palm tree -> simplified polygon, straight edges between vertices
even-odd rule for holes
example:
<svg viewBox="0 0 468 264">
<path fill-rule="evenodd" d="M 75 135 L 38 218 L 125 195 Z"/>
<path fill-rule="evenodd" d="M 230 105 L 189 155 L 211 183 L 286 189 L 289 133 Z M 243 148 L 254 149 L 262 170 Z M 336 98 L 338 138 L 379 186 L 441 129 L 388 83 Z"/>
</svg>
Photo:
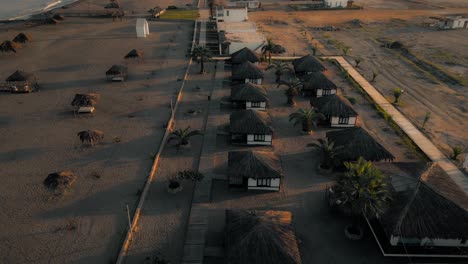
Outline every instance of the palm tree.
<svg viewBox="0 0 468 264">
<path fill-rule="evenodd" d="M 375 82 L 376 79 L 379 74 L 379 72 L 373 70 L 372 73 L 372 77 L 370 82 L 372 83 Z"/>
<path fill-rule="evenodd" d="M 210 58 L 211 60 L 211 53 L 206 47 L 202 46 L 196 45 L 193 50 L 192 53 L 192 58 L 196 60 L 200 63 L 200 72 L 201 74 L 205 73 L 204 64 L 204 62 L 209 60 Z"/>
<path fill-rule="evenodd" d="M 355 67 L 358 68 L 360 63 L 361 63 L 363 59 L 360 57 L 358 57 L 354 59 L 355 63 Z"/>
<path fill-rule="evenodd" d="M 360 216 L 364 216 L 368 218 L 372 218 L 377 217 L 385 212 L 389 201 L 391 200 L 390 193 L 387 187 L 387 181 L 384 175 L 368 161 L 360 157 L 356 163 L 344 162 L 347 172 L 339 177 L 335 186 L 331 190 L 334 202 L 338 207 L 349 210 L 353 219 L 353 223 L 347 226 L 345 232 L 348 235 L 362 235 L 362 227 L 358 224 L 357 220 Z"/>
<path fill-rule="evenodd" d="M 266 70 L 271 70 L 271 69 L 275 70 L 276 79 L 275 82 L 278 83 L 281 81 L 281 76 L 287 71 L 291 71 L 291 69 L 288 64 L 280 61 L 275 61 L 267 67 Z"/>
<path fill-rule="evenodd" d="M 294 106 L 295 104 L 294 98 L 299 94 L 299 90 L 302 85 L 302 84 L 298 78 L 293 78 L 288 81 L 280 81 L 277 87 L 279 87 L 282 85 L 288 86 L 286 87 L 288 88 L 285 92 L 286 97 L 287 95 L 287 104 L 291 106 Z"/>
<path fill-rule="evenodd" d="M 313 125 L 315 125 L 314 122 L 315 119 L 324 119 L 325 117 L 324 115 L 315 111 L 315 109 L 304 109 L 300 108 L 298 111 L 289 115 L 289 120 L 290 122 L 294 122 L 294 126 L 296 126 L 299 124 L 303 125 L 302 126 L 302 131 L 308 133 L 311 131 Z"/>
<path fill-rule="evenodd" d="M 268 61 L 270 64 L 271 60 L 271 54 L 273 49 L 275 45 L 272 40 L 271 38 L 267 38 L 267 41 L 265 45 L 261 48 L 262 54 L 262 55 L 266 61 L 266 57 L 268 56 Z"/>
<path fill-rule="evenodd" d="M 179 129 L 175 131 L 173 131 L 170 135 L 170 139 L 169 137 L 168 142 L 175 140 L 177 141 L 176 146 L 178 152 L 180 148 L 182 146 L 188 146 L 190 142 L 189 139 L 194 136 L 199 135 L 203 135 L 203 133 L 198 130 L 190 130 L 190 126 L 189 126 L 184 129 Z"/>
<path fill-rule="evenodd" d="M 325 139 L 319 139 L 317 140 L 319 144 L 315 143 L 311 143 L 307 144 L 307 147 L 312 147 L 318 150 L 322 153 L 322 157 L 323 157 L 320 167 L 324 169 L 330 169 L 334 167 L 336 163 L 336 157 L 343 152 L 343 147 L 341 146 L 335 146 L 335 144 L 336 143 L 328 141 L 325 137 Z"/>
</svg>

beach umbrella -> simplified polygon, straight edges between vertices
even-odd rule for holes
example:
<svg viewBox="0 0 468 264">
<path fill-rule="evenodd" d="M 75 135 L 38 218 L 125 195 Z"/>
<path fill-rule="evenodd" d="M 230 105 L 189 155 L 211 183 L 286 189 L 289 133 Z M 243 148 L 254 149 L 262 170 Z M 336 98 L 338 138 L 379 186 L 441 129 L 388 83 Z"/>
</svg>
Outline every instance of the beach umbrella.
<svg viewBox="0 0 468 264">
<path fill-rule="evenodd" d="M 11 52 L 16 53 L 19 48 L 21 47 L 18 43 L 7 40 L 8 41 L 4 41 L 1 45 L 0 43 L 0 51 L 5 52 Z"/>
<path fill-rule="evenodd" d="M 32 39 L 30 35 L 28 34 L 23 33 L 19 33 L 13 40 L 13 42 L 19 43 L 23 43 L 30 42 Z"/>
<path fill-rule="evenodd" d="M 49 174 L 43 182 L 43 184 L 48 190 L 52 192 L 56 195 L 60 195 L 64 193 L 66 190 L 70 188 L 75 181 L 75 176 L 73 172 L 69 171 L 64 171 L 60 172 L 56 172 Z"/>
<path fill-rule="evenodd" d="M 82 143 L 83 143 L 87 142 L 88 144 L 93 145 L 103 140 L 104 138 L 104 133 L 98 130 L 84 130 L 86 131 L 82 131 L 77 134 L 79 137 Z"/>
</svg>

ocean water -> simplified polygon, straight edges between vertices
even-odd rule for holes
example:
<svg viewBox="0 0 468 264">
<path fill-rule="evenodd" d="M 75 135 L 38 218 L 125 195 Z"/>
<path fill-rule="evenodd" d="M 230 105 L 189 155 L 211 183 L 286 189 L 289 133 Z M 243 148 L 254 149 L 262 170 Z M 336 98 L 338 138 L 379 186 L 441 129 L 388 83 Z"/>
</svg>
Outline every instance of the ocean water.
<svg viewBox="0 0 468 264">
<path fill-rule="evenodd" d="M 0 0 L 0 20 L 6 20 L 23 19 L 28 17 L 33 14 L 39 13 L 45 11 L 55 8 L 77 1 L 78 0 Z"/>
</svg>

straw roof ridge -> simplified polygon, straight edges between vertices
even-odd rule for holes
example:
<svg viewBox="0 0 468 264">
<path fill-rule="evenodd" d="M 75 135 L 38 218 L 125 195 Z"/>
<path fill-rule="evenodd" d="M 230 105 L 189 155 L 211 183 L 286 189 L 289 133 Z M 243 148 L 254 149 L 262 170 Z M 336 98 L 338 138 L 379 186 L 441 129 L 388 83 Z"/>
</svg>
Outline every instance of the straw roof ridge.
<svg viewBox="0 0 468 264">
<path fill-rule="evenodd" d="M 21 46 L 21 45 L 16 42 L 10 41 L 11 40 L 6 40 L 0 44 L 0 51 L 5 52 L 12 52 L 16 53 L 17 51 Z"/>
<path fill-rule="evenodd" d="M 312 106 L 318 109 L 318 111 L 328 117 L 334 116 L 343 117 L 353 116 L 357 116 L 357 112 L 353 108 L 350 102 L 345 98 L 341 96 L 334 94 L 335 95 L 330 95 L 317 98 L 312 98 L 310 102 Z"/>
<path fill-rule="evenodd" d="M 315 57 L 309 54 L 298 59 L 295 59 L 292 63 L 296 72 L 320 72 L 326 70 L 326 69 L 319 60 Z"/>
<path fill-rule="evenodd" d="M 17 35 L 16 36 L 12 41 L 18 43 L 24 43 L 29 42 L 33 39 L 32 38 L 30 34 L 27 34 L 22 32 Z"/>
<path fill-rule="evenodd" d="M 143 53 L 144 52 L 140 52 L 142 51 L 136 49 L 132 49 L 125 57 L 126 58 L 138 58 L 142 57 Z"/>
<path fill-rule="evenodd" d="M 76 107 L 87 106 L 95 106 L 98 101 L 100 97 L 100 95 L 95 93 L 90 93 L 86 94 L 75 94 L 75 96 L 71 103 L 71 105 Z"/>
<path fill-rule="evenodd" d="M 338 157 L 345 161 L 350 161 L 357 160 L 360 156 L 369 161 L 392 160 L 396 158 L 388 151 L 370 135 L 367 131 L 360 127 L 354 127 L 340 130 L 327 132 L 326 136 L 328 140 L 334 142 L 336 146 L 343 146 L 344 149 L 342 154 Z"/>
<path fill-rule="evenodd" d="M 118 74 L 127 73 L 128 69 L 126 66 L 122 65 L 113 65 L 107 72 L 106 70 L 106 75 L 114 75 Z"/>
<path fill-rule="evenodd" d="M 248 178 L 281 178 L 283 175 L 282 170 L 281 163 L 279 159 L 273 152 L 259 151 L 230 151 L 228 154 L 228 175 L 237 177 Z"/>
<path fill-rule="evenodd" d="M 250 109 L 249 110 L 245 110 L 233 112 L 230 116 L 230 132 L 236 134 L 271 134 L 273 131 L 272 127 L 270 126 L 271 120 L 268 114 L 264 112 Z"/>
<path fill-rule="evenodd" d="M 291 222 L 291 213 L 287 211 L 256 211 L 234 210 L 226 210 L 226 229 L 227 263 L 230 264 L 300 264 L 301 260 L 296 238 Z"/>
<path fill-rule="evenodd" d="M 235 79 L 263 79 L 264 77 L 264 73 L 254 64 L 249 61 L 247 61 L 239 65 L 234 65 L 232 68 L 232 78 Z"/>
<path fill-rule="evenodd" d="M 248 61 L 253 62 L 251 63 L 259 62 L 260 60 L 258 56 L 255 52 L 250 49 L 246 47 L 243 48 L 231 54 L 231 62 L 234 63 L 242 63 Z"/>
<path fill-rule="evenodd" d="M 20 70 L 16 70 L 14 73 L 9 76 L 6 80 L 8 82 L 24 82 L 33 81 L 36 79 L 34 74 L 30 73 Z"/>
<path fill-rule="evenodd" d="M 306 75 L 304 80 L 303 83 L 303 90 L 315 90 L 319 89 L 330 90 L 337 89 L 337 85 L 325 76 L 323 73 L 319 72 L 313 72 L 310 74 Z"/>
<path fill-rule="evenodd" d="M 267 93 L 264 87 L 263 86 L 254 84 L 249 82 L 250 83 L 245 83 L 231 88 L 231 100 L 236 101 L 245 101 L 264 102 L 268 101 L 268 98 Z"/>
</svg>

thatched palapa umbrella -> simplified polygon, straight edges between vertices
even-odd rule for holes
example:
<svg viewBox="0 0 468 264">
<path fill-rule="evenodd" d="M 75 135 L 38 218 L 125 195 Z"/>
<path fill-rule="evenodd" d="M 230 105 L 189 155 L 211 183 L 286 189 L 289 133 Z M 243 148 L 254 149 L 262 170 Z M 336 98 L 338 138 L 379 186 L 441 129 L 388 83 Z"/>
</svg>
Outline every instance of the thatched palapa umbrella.
<svg viewBox="0 0 468 264">
<path fill-rule="evenodd" d="M 29 82 L 31 83 L 36 81 L 36 78 L 34 74 L 30 73 L 20 70 L 16 70 L 14 73 L 9 76 L 6 80 L 6 82 Z"/>
<path fill-rule="evenodd" d="M 335 131 L 327 132 L 326 136 L 329 142 L 334 142 L 337 147 L 343 146 L 343 152 L 337 157 L 343 161 L 355 161 L 362 157 L 366 160 L 370 161 L 393 160 L 396 158 L 373 138 L 367 131 L 360 127 L 354 127 Z"/>
<path fill-rule="evenodd" d="M 128 59 L 141 59 L 143 55 L 143 52 L 139 51 L 141 50 L 134 49 L 132 50 L 123 58 Z"/>
<path fill-rule="evenodd" d="M 21 46 L 17 43 L 12 41 L 7 40 L 0 44 L 0 51 L 5 52 L 11 52 L 16 53 Z"/>
<path fill-rule="evenodd" d="M 71 103 L 71 104 L 74 108 L 75 112 L 80 112 L 80 108 L 83 107 L 94 107 L 97 103 L 100 97 L 99 94 L 93 93 L 89 93 L 87 94 L 76 94 L 74 98 Z M 91 111 L 83 111 L 86 112 L 91 112 L 94 110 L 89 110 Z"/>
<path fill-rule="evenodd" d="M 227 252 L 227 263 L 232 264 L 244 264 L 248 263 L 263 264 L 300 264 L 301 260 L 296 238 L 291 222 L 291 213 L 287 211 L 256 211 L 234 210 L 226 210 L 226 226 L 225 233 Z"/>
<path fill-rule="evenodd" d="M 43 184 L 45 187 L 56 195 L 60 195 L 66 192 L 72 185 L 75 182 L 76 178 L 73 172 L 69 171 L 64 171 L 60 172 L 57 172 L 49 174 L 43 182 Z"/>
<path fill-rule="evenodd" d="M 84 143 L 86 142 L 92 146 L 96 143 L 97 143 L 101 142 L 104 138 L 104 133 L 98 130 L 86 130 L 84 131 L 78 132 L 77 137 L 78 135 L 82 143 Z"/>
<path fill-rule="evenodd" d="M 111 81 L 117 81 L 117 77 L 119 81 L 121 81 L 126 80 L 128 75 L 128 69 L 126 66 L 122 65 L 113 65 L 106 73 L 107 79 Z"/>
<path fill-rule="evenodd" d="M 13 42 L 19 43 L 23 43 L 30 42 L 32 39 L 30 35 L 25 33 L 19 33 L 13 40 Z"/>
</svg>

